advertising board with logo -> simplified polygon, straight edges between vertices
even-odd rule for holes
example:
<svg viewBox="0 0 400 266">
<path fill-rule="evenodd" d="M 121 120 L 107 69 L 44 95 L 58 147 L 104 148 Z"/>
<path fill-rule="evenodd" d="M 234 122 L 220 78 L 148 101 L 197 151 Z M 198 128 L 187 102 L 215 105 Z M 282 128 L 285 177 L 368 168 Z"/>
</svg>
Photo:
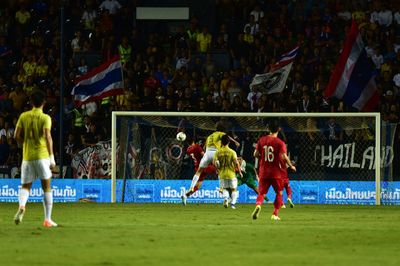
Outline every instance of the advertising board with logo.
<svg viewBox="0 0 400 266">
<path fill-rule="evenodd" d="M 375 183 L 368 181 L 291 181 L 293 203 L 301 204 L 348 204 L 371 205 L 375 204 Z M 181 203 L 181 197 L 190 186 L 191 180 L 126 180 L 124 202 L 145 203 Z M 111 202 L 111 180 L 81 179 L 54 179 L 52 183 L 52 190 L 55 202 L 68 202 L 87 201 L 100 203 L 105 202 Z M 188 203 L 222 203 L 223 197 L 219 190 L 219 182 L 215 180 L 206 180 L 200 189 L 188 199 Z M 19 179 L 0 179 L 0 202 L 18 202 L 18 194 L 21 187 Z M 389 205 L 400 205 L 400 182 L 381 182 L 381 194 L 382 204 Z M 238 203 L 245 203 L 254 204 L 257 196 L 254 191 L 243 185 L 238 188 L 239 194 Z M 29 202 L 42 202 L 43 192 L 40 186 L 40 182 L 35 182 L 30 193 Z M 122 180 L 117 180 L 117 203 L 122 201 Z M 275 194 L 272 187 L 267 195 L 270 202 L 274 200 Z M 283 196 L 286 202 L 286 191 Z"/>
<path fill-rule="evenodd" d="M 104 180 L 62 179 L 54 179 L 52 182 L 52 187 L 53 197 L 55 202 L 77 202 L 81 200 L 97 202 L 111 202 L 111 180 Z M 19 179 L 0 179 L 0 202 L 18 202 L 18 196 L 21 185 Z M 30 193 L 29 202 L 42 202 L 43 198 L 43 192 L 41 188 L 40 182 L 34 182 Z"/>
</svg>

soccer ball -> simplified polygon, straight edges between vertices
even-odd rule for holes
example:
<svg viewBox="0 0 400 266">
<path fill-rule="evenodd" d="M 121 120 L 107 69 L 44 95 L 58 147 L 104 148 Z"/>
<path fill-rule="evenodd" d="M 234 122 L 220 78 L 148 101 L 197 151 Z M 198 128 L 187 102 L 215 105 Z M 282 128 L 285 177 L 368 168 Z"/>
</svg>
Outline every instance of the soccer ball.
<svg viewBox="0 0 400 266">
<path fill-rule="evenodd" d="M 186 134 L 183 132 L 178 132 L 176 136 L 176 138 L 177 140 L 182 142 L 185 141 L 186 137 Z"/>
</svg>

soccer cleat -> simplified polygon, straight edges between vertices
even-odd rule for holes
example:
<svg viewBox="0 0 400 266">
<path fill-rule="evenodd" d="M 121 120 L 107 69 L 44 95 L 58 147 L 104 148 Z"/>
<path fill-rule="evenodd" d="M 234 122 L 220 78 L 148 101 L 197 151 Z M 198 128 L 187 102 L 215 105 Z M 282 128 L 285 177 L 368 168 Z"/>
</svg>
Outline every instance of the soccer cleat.
<svg viewBox="0 0 400 266">
<path fill-rule="evenodd" d="M 271 218 L 271 220 L 276 221 L 282 220 L 276 215 L 272 215 Z"/>
<path fill-rule="evenodd" d="M 228 208 L 228 203 L 229 205 L 228 199 L 224 199 L 223 204 L 224 207 L 227 208 Z"/>
<path fill-rule="evenodd" d="M 253 221 L 254 219 L 255 221 L 258 217 L 261 210 L 261 206 L 260 205 L 256 205 L 256 206 L 252 214 Z"/>
<path fill-rule="evenodd" d="M 185 194 L 184 193 L 181 197 L 182 203 L 185 207 L 187 203 L 187 198 Z"/>
<path fill-rule="evenodd" d="M 231 208 L 233 209 L 237 209 L 236 208 L 235 204 L 231 204 Z"/>
<path fill-rule="evenodd" d="M 294 208 L 294 205 L 290 197 L 289 199 L 288 197 L 287 201 L 289 202 L 290 206 L 290 208 Z"/>
<path fill-rule="evenodd" d="M 280 207 L 284 209 L 286 208 L 286 205 L 284 204 Z"/>
<path fill-rule="evenodd" d="M 24 208 L 20 208 L 17 212 L 14 217 L 14 221 L 16 225 L 20 224 L 22 222 L 25 211 L 25 209 Z"/>
<path fill-rule="evenodd" d="M 51 220 L 46 220 L 43 222 L 43 226 L 46 227 L 57 227 L 58 225 L 54 222 Z"/>
</svg>

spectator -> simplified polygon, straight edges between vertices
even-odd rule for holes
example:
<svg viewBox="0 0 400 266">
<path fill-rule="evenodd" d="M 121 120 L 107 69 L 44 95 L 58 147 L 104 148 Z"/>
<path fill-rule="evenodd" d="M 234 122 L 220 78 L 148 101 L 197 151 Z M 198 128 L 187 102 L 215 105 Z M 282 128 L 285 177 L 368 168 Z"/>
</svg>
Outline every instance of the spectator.
<svg viewBox="0 0 400 266">
<path fill-rule="evenodd" d="M 83 46 L 83 42 L 82 33 L 81 31 L 77 31 L 75 34 L 75 36 L 71 41 L 71 48 L 74 53 L 80 52 L 82 50 Z"/>
<path fill-rule="evenodd" d="M 38 59 L 38 63 L 35 69 L 35 75 L 38 79 L 43 80 L 43 79 L 47 79 L 49 70 L 49 67 L 46 61 L 45 56 L 44 58 L 43 56 Z"/>
<path fill-rule="evenodd" d="M 81 57 L 80 59 L 80 63 L 77 69 L 77 73 L 79 77 L 80 76 L 87 74 L 88 70 L 88 65 L 87 65 L 85 57 Z"/>
<path fill-rule="evenodd" d="M 11 91 L 9 95 L 9 99 L 13 102 L 13 106 L 14 110 L 20 113 L 23 111 L 23 107 L 27 101 L 27 95 L 23 89 L 22 89 L 21 85 L 17 84 L 13 91 Z"/>
<path fill-rule="evenodd" d="M 76 152 L 78 152 L 80 149 L 81 148 L 75 136 L 76 135 L 72 133 L 68 133 L 67 141 L 64 148 L 65 155 L 66 161 L 65 160 L 66 165 L 70 165 L 73 158 Z"/>
<path fill-rule="evenodd" d="M 246 33 L 246 29 L 249 29 L 249 33 L 252 35 L 256 35 L 259 31 L 259 25 L 255 19 L 254 15 L 250 15 L 249 20 L 249 21 L 244 27 L 243 32 Z"/>
<path fill-rule="evenodd" d="M 208 26 L 204 26 L 202 32 L 198 34 L 197 35 L 197 40 L 196 38 L 197 43 L 198 51 L 202 53 L 206 53 L 210 51 L 212 41 L 212 37 L 208 30 Z"/>
<path fill-rule="evenodd" d="M 129 43 L 127 35 L 122 38 L 121 44 L 118 45 L 118 51 L 120 55 L 122 64 L 123 63 L 127 63 L 125 62 L 131 61 L 132 53 L 132 47 Z"/>
<path fill-rule="evenodd" d="M 93 6 L 91 1 L 89 1 L 84 9 L 83 13 L 82 14 L 81 21 L 85 30 L 89 31 L 93 31 L 95 29 L 95 25 L 97 16 L 97 13 Z"/>
<path fill-rule="evenodd" d="M 188 69 L 189 63 L 191 60 L 191 56 L 190 49 L 188 53 L 187 50 L 181 50 L 181 53 L 178 57 L 178 49 L 176 52 L 176 70 L 179 70 L 183 68 Z"/>
<path fill-rule="evenodd" d="M 104 9 L 108 11 L 110 15 L 116 15 L 119 10 L 122 6 L 120 4 L 117 0 L 105 0 L 100 4 L 99 8 L 102 10 L 104 10 Z"/>
<path fill-rule="evenodd" d="M 20 35 L 25 34 L 28 29 L 30 20 L 31 20 L 31 15 L 27 8 L 26 3 L 24 2 L 22 2 L 20 6 L 20 8 L 15 14 L 15 18 L 17 34 Z"/>
<path fill-rule="evenodd" d="M 260 5 L 258 4 L 257 3 L 254 7 L 254 9 L 250 12 L 250 16 L 253 16 L 254 18 L 254 20 L 257 24 L 264 16 L 264 11 L 262 10 Z"/>
<path fill-rule="evenodd" d="M 252 111 L 256 111 L 258 108 L 258 100 L 261 98 L 262 94 L 258 89 L 258 87 L 256 86 L 252 86 L 251 91 L 248 93 L 247 98 L 247 99 L 250 104 L 250 108 Z"/>
<path fill-rule="evenodd" d="M 217 72 L 217 67 L 214 61 L 213 60 L 212 55 L 209 53 L 207 53 L 206 57 L 206 61 L 204 64 L 202 71 L 203 74 L 206 78 L 210 78 L 211 76 L 215 76 Z"/>
</svg>

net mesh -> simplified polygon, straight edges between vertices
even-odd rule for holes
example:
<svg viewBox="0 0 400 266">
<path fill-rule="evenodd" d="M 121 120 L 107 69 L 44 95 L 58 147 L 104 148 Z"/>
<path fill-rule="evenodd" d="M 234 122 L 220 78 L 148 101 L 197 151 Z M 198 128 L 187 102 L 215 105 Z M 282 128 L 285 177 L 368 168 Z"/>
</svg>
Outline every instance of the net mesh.
<svg viewBox="0 0 400 266">
<path fill-rule="evenodd" d="M 255 143 L 259 137 L 268 133 L 268 123 L 275 118 L 248 116 L 243 117 L 183 116 L 179 117 L 154 115 L 144 116 L 117 116 L 117 141 L 119 145 L 116 178 L 147 179 L 191 179 L 193 175 L 193 168 L 191 160 L 186 154 L 187 143 L 176 141 L 176 134 L 180 131 L 184 131 L 189 138 L 193 138 L 203 145 L 206 137 L 214 131 L 216 123 L 220 121 L 225 124 L 229 134 L 242 144 L 235 148 L 238 155 L 243 157 L 246 161 L 254 162 L 253 154 Z M 291 179 L 306 180 L 337 180 L 360 181 L 373 181 L 375 177 L 374 167 L 375 145 L 375 117 L 314 117 L 279 117 L 282 130 L 279 135 L 287 144 L 288 153 L 297 166 L 297 172 L 291 174 Z"/>
</svg>

